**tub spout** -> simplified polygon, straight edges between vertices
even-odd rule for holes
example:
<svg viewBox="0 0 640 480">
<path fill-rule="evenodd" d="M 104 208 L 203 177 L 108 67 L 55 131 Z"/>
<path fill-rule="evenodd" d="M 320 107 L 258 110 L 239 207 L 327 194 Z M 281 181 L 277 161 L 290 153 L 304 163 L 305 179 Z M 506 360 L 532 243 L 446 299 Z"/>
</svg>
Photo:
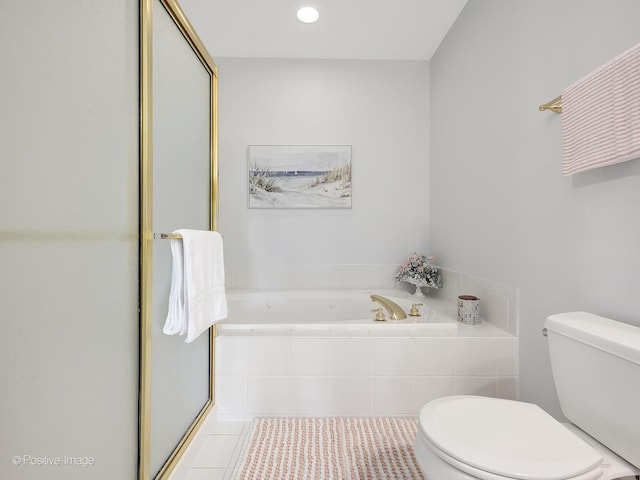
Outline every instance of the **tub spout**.
<svg viewBox="0 0 640 480">
<path fill-rule="evenodd" d="M 371 294 L 370 297 L 372 301 L 377 303 L 383 306 L 387 311 L 390 318 L 394 320 L 401 320 L 407 318 L 407 314 L 399 305 L 392 301 L 384 297 L 375 294 Z"/>
</svg>

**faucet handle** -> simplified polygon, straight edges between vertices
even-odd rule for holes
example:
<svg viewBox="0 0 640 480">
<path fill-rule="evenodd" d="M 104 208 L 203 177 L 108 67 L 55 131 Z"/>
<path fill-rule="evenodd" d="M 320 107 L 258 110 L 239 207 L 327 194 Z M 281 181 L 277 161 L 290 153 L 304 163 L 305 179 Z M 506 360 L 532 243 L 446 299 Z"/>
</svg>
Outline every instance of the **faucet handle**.
<svg viewBox="0 0 640 480">
<path fill-rule="evenodd" d="M 378 321 L 386 321 L 386 318 L 382 308 L 378 308 L 376 309 L 372 309 L 371 312 L 376 312 L 375 320 Z"/>
<path fill-rule="evenodd" d="M 421 303 L 414 303 L 416 304 L 412 304 L 412 307 L 409 314 L 411 316 L 419 316 L 421 315 L 419 309 L 416 307 L 424 305 Z"/>
</svg>

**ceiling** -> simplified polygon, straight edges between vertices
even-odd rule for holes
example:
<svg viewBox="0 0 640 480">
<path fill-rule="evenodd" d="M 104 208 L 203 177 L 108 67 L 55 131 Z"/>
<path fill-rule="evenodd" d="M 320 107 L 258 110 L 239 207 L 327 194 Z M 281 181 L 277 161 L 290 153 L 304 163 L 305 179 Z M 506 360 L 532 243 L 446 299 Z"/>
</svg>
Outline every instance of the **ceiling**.
<svg viewBox="0 0 640 480">
<path fill-rule="evenodd" d="M 373 59 L 395 60 L 429 60 L 468 0 L 206 0 L 180 0 L 180 4 L 214 59 L 225 57 L 271 58 Z M 314 24 L 303 24 L 295 18 L 298 8 L 309 5 L 317 8 L 321 18 Z"/>
</svg>

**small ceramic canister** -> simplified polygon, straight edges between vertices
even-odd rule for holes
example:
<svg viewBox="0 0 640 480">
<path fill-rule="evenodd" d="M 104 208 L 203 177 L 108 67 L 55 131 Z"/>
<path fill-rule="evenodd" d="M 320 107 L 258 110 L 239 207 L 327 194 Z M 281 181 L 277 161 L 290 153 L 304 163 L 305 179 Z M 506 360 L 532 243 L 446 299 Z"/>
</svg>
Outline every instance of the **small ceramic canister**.
<svg viewBox="0 0 640 480">
<path fill-rule="evenodd" d="M 480 300 L 478 297 L 471 295 L 460 295 L 458 299 L 457 318 L 460 323 L 472 325 L 480 324 Z"/>
</svg>

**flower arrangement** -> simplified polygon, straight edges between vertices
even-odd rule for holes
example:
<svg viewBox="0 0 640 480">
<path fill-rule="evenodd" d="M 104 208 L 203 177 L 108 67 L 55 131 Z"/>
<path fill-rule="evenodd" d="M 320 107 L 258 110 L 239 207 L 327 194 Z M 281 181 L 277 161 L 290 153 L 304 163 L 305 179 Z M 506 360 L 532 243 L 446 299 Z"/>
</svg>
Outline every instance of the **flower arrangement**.
<svg viewBox="0 0 640 480">
<path fill-rule="evenodd" d="M 401 266 L 395 277 L 397 281 L 412 283 L 418 286 L 427 286 L 433 288 L 441 288 L 442 284 L 442 277 L 437 267 L 429 262 L 436 257 L 431 256 L 429 257 L 415 253 L 413 253 Z"/>
</svg>

